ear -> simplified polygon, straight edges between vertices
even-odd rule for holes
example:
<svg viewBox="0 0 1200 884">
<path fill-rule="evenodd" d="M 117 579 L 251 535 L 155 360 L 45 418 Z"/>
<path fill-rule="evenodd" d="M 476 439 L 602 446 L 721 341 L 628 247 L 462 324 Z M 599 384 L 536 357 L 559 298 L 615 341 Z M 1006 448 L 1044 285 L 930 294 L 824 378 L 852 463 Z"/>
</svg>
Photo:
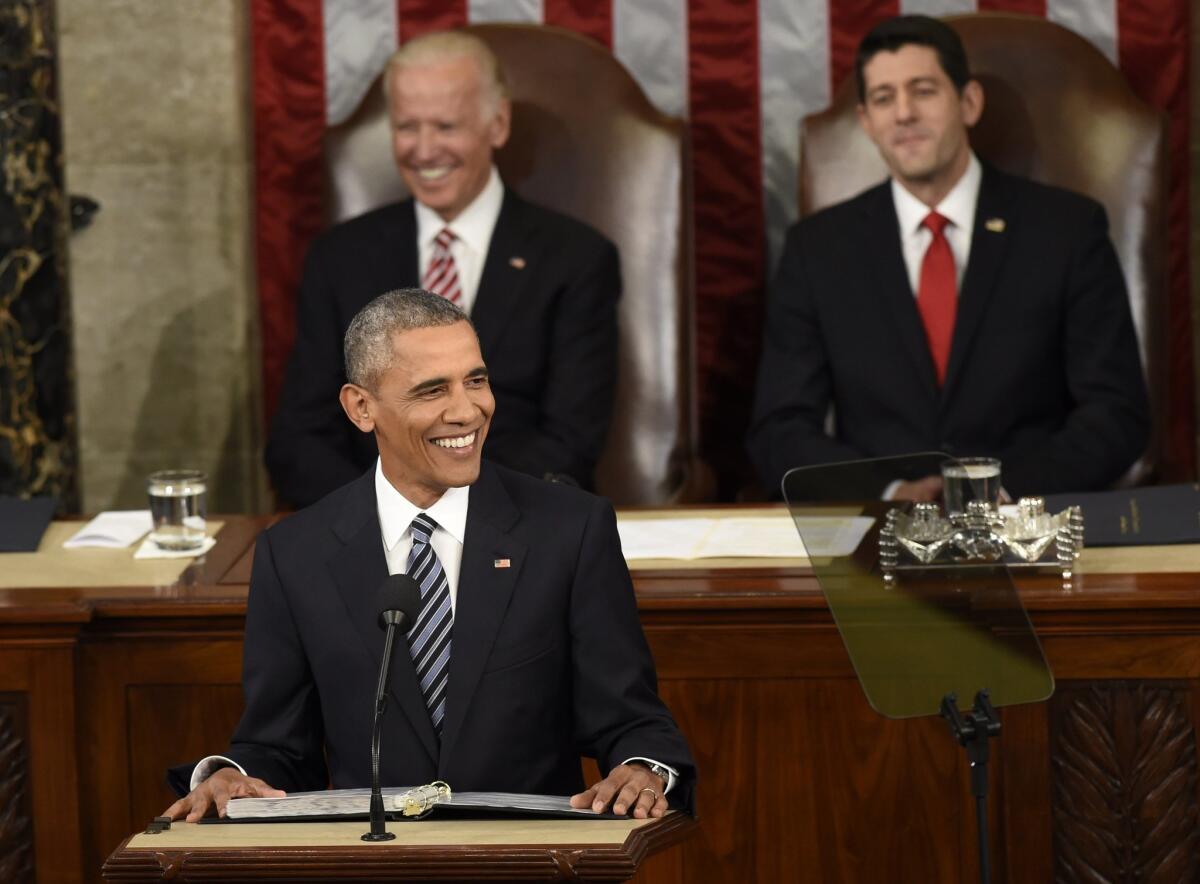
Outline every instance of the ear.
<svg viewBox="0 0 1200 884">
<path fill-rule="evenodd" d="M 511 103 L 509 99 L 505 98 L 500 100 L 497 111 L 490 124 L 490 144 L 493 149 L 498 149 L 504 146 L 510 136 L 511 114 Z"/>
<path fill-rule="evenodd" d="M 365 433 L 373 432 L 375 427 L 374 415 L 374 401 L 369 391 L 354 384 L 348 383 L 341 388 L 339 395 L 339 400 L 345 413 L 352 423 L 361 431 Z"/>
<path fill-rule="evenodd" d="M 981 84 L 977 81 L 972 79 L 967 82 L 963 89 L 960 99 L 963 121 L 968 128 L 973 127 L 981 117 L 984 107 L 984 93 Z"/>
</svg>

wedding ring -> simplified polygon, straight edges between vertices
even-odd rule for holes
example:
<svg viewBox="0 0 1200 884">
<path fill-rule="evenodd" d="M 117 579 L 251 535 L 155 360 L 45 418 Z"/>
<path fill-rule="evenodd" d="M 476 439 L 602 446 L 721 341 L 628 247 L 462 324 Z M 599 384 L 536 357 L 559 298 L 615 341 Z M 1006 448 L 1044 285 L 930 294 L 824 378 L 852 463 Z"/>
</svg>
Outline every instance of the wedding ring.
<svg viewBox="0 0 1200 884">
<path fill-rule="evenodd" d="M 639 797 L 641 793 L 648 792 L 652 795 L 655 803 L 660 797 L 656 791 L 652 789 L 647 787 L 639 790 Z"/>
</svg>

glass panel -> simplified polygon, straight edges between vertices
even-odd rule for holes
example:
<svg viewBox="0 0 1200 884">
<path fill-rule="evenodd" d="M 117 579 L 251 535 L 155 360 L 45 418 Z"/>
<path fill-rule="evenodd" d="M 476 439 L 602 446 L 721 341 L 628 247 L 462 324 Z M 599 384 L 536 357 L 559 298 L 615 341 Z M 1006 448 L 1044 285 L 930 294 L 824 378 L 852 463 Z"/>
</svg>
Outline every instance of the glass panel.
<svg viewBox="0 0 1200 884">
<path fill-rule="evenodd" d="M 943 468 L 973 476 L 974 467 L 937 452 L 916 455 L 798 468 L 785 475 L 783 488 L 795 524 L 871 707 L 887 717 L 900 718 L 937 714 L 944 695 L 955 692 L 960 709 L 969 709 L 978 690 L 988 688 L 994 707 L 1045 700 L 1053 691 L 1053 679 L 1004 561 L 1006 554 L 986 524 L 987 516 L 977 503 L 970 513 L 983 520 L 967 531 L 957 521 L 952 528 L 942 508 L 879 500 L 889 482 L 940 476 Z M 928 520 L 934 530 L 922 531 L 921 519 Z M 985 497 L 991 492 L 978 482 Z"/>
</svg>

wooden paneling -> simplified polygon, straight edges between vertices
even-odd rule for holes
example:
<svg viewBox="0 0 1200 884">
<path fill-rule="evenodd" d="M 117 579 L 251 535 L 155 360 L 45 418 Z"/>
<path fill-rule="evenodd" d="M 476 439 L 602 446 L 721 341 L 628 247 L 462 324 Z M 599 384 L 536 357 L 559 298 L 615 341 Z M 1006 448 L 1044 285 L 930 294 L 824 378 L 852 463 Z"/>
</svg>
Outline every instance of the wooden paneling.
<svg viewBox="0 0 1200 884">
<path fill-rule="evenodd" d="M 18 693 L 0 694 L 0 881 L 23 884 L 34 881 L 33 826 L 32 804 L 30 791 L 29 732 L 24 695 Z"/>
</svg>

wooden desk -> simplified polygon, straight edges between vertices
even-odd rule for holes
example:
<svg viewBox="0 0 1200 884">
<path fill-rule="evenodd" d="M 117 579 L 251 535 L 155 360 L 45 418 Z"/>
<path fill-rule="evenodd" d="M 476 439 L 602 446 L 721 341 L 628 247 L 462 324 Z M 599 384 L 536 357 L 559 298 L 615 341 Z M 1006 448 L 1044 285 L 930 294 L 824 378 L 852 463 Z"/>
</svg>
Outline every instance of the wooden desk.
<svg viewBox="0 0 1200 884">
<path fill-rule="evenodd" d="M 691 742 L 700 770 L 701 835 L 649 862 L 638 881 L 962 882 L 975 879 L 974 822 L 964 761 L 940 720 L 885 721 L 867 707 L 814 578 L 803 567 L 636 570 L 635 579 L 644 626 L 658 665 L 661 692 Z M 0 590 L 0 806 L 21 808 L 0 833 L 0 861 L 37 862 L 38 880 L 70 880 L 83 868 L 94 881 L 105 856 L 170 802 L 163 768 L 224 746 L 240 711 L 241 636 L 250 543 L 263 521 L 231 518 L 205 562 L 167 588 Z M 1131 556 L 1096 555 L 1068 589 L 1052 578 L 1024 579 L 1021 591 L 1058 682 L 1051 702 L 1003 710 L 1004 734 L 994 746 L 992 814 L 995 880 L 1017 883 L 1071 880 L 1195 880 L 1200 873 L 1196 723 L 1200 716 L 1200 576 L 1200 551 L 1175 549 L 1173 561 L 1144 549 Z"/>
<path fill-rule="evenodd" d="M 697 826 L 693 819 L 677 812 L 658 820 L 433 820 L 388 824 L 395 841 L 367 845 L 359 838 L 368 824 L 360 822 L 214 825 L 177 823 L 166 832 L 130 836 L 106 861 L 103 872 L 106 882 L 129 882 L 192 876 L 209 879 L 264 880 L 301 876 L 306 880 L 437 880 L 441 881 L 536 880 L 627 881 L 646 857 L 684 839 Z"/>
</svg>

